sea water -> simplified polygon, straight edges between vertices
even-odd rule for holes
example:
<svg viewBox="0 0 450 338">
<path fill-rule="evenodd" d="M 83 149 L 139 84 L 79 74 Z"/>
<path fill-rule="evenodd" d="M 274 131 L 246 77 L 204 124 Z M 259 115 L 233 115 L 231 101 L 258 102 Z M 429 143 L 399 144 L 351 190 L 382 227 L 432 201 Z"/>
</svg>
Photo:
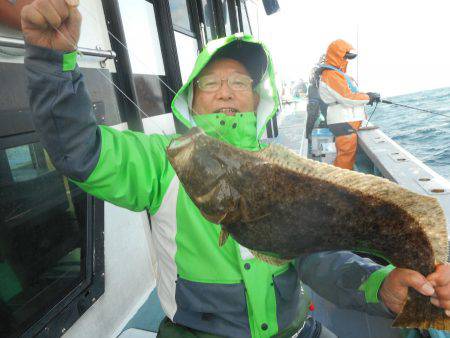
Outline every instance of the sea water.
<svg viewBox="0 0 450 338">
<path fill-rule="evenodd" d="M 428 90 L 405 95 L 387 98 L 385 99 L 397 103 L 432 111 L 446 116 L 428 113 L 406 108 L 380 103 L 370 118 L 372 112 L 375 108 L 369 106 L 366 111 L 371 122 L 378 126 L 389 136 L 403 147 L 438 173 L 450 180 L 450 88 L 442 88 L 440 89 Z"/>
</svg>

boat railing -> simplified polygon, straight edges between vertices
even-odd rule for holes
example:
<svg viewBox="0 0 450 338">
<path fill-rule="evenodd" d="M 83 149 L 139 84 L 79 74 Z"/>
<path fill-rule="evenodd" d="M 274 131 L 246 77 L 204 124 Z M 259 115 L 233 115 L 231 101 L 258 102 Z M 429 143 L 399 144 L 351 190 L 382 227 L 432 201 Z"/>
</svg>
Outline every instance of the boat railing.
<svg viewBox="0 0 450 338">
<path fill-rule="evenodd" d="M 388 136 L 379 128 L 369 128 L 365 130 L 363 129 L 358 132 L 360 147 L 373 163 L 382 176 L 389 179 L 410 190 L 417 193 L 427 195 L 436 198 L 439 202 L 444 211 L 447 221 L 447 228 L 450 234 L 450 182 L 445 178 L 440 175 L 393 140 Z"/>
<path fill-rule="evenodd" d="M 99 49 L 83 48 L 81 47 L 77 49 L 80 53 L 87 56 L 98 57 L 106 59 L 115 59 L 117 55 L 113 50 L 105 50 L 98 48 Z M 25 49 L 25 43 L 22 39 L 0 36 L 0 47 L 14 48 L 21 49 Z"/>
</svg>

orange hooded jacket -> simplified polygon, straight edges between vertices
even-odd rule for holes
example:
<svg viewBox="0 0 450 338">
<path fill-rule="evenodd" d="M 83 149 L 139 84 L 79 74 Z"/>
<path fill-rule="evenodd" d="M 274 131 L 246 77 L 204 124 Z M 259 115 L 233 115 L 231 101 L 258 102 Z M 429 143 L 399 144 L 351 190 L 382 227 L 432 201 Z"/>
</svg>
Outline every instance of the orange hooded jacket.
<svg viewBox="0 0 450 338">
<path fill-rule="evenodd" d="M 358 92 L 354 94 L 351 90 L 344 75 L 339 72 L 334 70 L 327 69 L 322 72 L 321 79 L 319 86 L 319 93 L 323 101 L 328 104 L 327 119 L 327 124 L 332 124 L 348 122 L 361 121 L 365 119 L 364 105 L 369 102 L 369 98 L 367 94 Z M 346 53 L 354 48 L 344 40 L 339 39 L 331 43 L 327 50 L 325 63 L 340 69 L 345 74 L 348 62 L 344 57 Z"/>
</svg>

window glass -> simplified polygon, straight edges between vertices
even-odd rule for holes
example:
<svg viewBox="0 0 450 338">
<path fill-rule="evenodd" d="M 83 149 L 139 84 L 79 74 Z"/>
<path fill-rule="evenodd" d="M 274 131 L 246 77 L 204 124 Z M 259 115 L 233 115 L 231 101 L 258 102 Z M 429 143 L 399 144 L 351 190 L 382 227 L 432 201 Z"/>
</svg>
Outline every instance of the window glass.
<svg viewBox="0 0 450 338">
<path fill-rule="evenodd" d="M 206 35 L 207 41 L 217 38 L 217 33 L 215 28 L 214 13 L 213 5 L 212 0 L 201 0 L 202 4 L 204 18 L 204 22 L 206 31 Z"/>
<path fill-rule="evenodd" d="M 252 34 L 251 28 L 250 25 L 249 18 L 247 10 L 247 6 L 245 0 L 241 0 L 240 2 L 240 6 L 241 10 L 243 27 L 242 28 L 243 32 L 247 34 Z"/>
<path fill-rule="evenodd" d="M 119 0 L 120 11 L 125 34 L 132 71 L 133 84 L 136 94 L 137 104 L 141 110 L 140 113 L 141 118 L 162 114 L 168 111 L 165 102 L 167 102 L 168 90 L 164 85 L 162 81 L 167 82 L 159 39 L 158 26 L 157 28 L 154 5 L 145 0 Z"/>
<path fill-rule="evenodd" d="M 85 272 L 83 268 L 86 248 L 83 241 L 86 228 L 86 194 L 55 171 L 40 143 L 34 143 L 0 150 L 0 225 L 0 336 L 15 336 L 20 334 L 62 299 L 84 279 Z"/>
<path fill-rule="evenodd" d="M 185 83 L 193 69 L 195 62 L 197 58 L 198 50 L 197 40 L 179 32 L 175 32 L 175 38 L 179 59 L 182 78 L 183 83 Z"/>
<path fill-rule="evenodd" d="M 187 0 L 169 0 L 169 3 L 171 12 L 172 22 L 176 31 L 177 28 L 181 28 L 193 32 L 192 24 L 190 18 L 188 9 Z"/>
<path fill-rule="evenodd" d="M 128 50 L 130 58 L 131 67 L 134 74 L 153 74 L 164 75 L 165 73 L 155 16 L 154 8 L 152 4 L 144 0 L 119 0 L 120 11 Z"/>
<path fill-rule="evenodd" d="M 222 0 L 223 17 L 225 26 L 225 31 L 227 36 L 232 34 L 232 30 L 231 29 L 229 12 L 228 5 L 228 1 L 226 0 Z"/>
</svg>

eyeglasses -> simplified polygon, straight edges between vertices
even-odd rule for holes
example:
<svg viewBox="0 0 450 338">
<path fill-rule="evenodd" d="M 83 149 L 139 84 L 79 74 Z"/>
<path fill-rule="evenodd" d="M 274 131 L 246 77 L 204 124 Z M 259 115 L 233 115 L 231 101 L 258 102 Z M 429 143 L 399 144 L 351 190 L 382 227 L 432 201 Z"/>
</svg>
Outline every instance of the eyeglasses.
<svg viewBox="0 0 450 338">
<path fill-rule="evenodd" d="M 234 91 L 247 91 L 252 89 L 252 84 L 253 80 L 248 76 L 243 74 L 235 73 L 229 76 L 225 79 L 222 79 L 218 76 L 213 74 L 200 77 L 196 82 L 200 90 L 207 92 L 214 92 L 220 89 L 223 81 L 227 81 L 229 88 Z"/>
</svg>

